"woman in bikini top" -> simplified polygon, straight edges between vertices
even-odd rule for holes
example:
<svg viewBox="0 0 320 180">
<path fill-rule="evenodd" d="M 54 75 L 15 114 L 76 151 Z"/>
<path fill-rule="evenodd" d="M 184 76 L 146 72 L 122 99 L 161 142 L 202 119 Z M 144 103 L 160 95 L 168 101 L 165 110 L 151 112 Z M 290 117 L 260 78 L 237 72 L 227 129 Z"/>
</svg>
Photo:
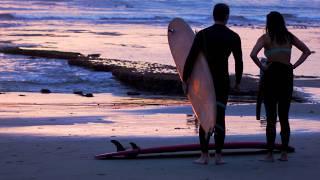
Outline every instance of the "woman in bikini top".
<svg viewBox="0 0 320 180">
<path fill-rule="evenodd" d="M 278 12 L 272 12 L 267 15 L 266 33 L 259 38 L 250 55 L 254 62 L 264 73 L 263 84 L 264 102 L 266 113 L 267 126 L 266 129 L 267 145 L 269 150 L 266 156 L 263 160 L 266 161 L 273 161 L 273 152 L 276 136 L 276 129 L 277 115 L 279 118 L 281 129 L 282 152 L 279 160 L 284 161 L 288 160 L 287 152 L 290 136 L 290 129 L 288 116 L 293 89 L 293 69 L 297 68 L 300 64 L 304 62 L 311 52 L 307 46 L 295 36 L 287 30 L 283 16 Z M 292 46 L 297 47 L 302 53 L 298 60 L 292 65 L 291 62 L 291 52 Z M 264 52 L 267 59 L 267 65 L 262 65 L 257 56 L 257 55 L 262 48 L 264 48 Z"/>
</svg>

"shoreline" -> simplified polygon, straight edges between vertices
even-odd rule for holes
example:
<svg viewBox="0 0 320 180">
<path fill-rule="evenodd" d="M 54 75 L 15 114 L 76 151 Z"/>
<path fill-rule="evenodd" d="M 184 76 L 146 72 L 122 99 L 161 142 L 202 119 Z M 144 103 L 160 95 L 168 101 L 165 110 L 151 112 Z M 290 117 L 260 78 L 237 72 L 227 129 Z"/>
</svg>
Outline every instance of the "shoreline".
<svg viewBox="0 0 320 180">
<path fill-rule="evenodd" d="M 159 95 L 184 96 L 181 85 L 181 81 L 174 66 L 156 63 L 152 63 L 139 61 L 133 61 L 103 58 L 99 58 L 100 54 L 93 54 L 86 56 L 78 52 L 66 52 L 54 50 L 24 49 L 17 47 L 4 47 L 0 49 L 1 53 L 27 56 L 34 58 L 62 59 L 67 60 L 69 65 L 82 67 L 90 70 L 97 71 L 111 72 L 114 77 L 121 82 L 139 92 L 132 92 L 132 94 L 139 95 L 144 92 Z M 242 79 L 240 91 L 237 91 L 232 88 L 235 80 L 235 77 L 231 73 L 230 78 L 231 89 L 230 87 L 230 94 L 232 101 L 253 102 L 254 101 L 259 90 L 258 85 L 259 77 L 249 74 L 244 74 Z M 306 100 L 295 91 L 293 95 L 293 100 L 297 102 L 306 102 Z M 312 76 L 296 76 L 300 79 L 301 78 L 317 79 L 320 77 Z"/>
<path fill-rule="evenodd" d="M 195 121 L 190 103 L 185 99 L 173 99 L 161 97 L 141 97 L 115 96 L 111 94 L 97 94 L 93 97 L 89 98 L 73 94 L 61 94 L 21 93 L 8 93 L 6 94 L 1 94 L 0 105 L 2 107 L 0 113 L 0 134 L 34 135 L 47 136 L 60 136 L 75 137 L 83 135 L 89 137 L 110 136 L 125 136 L 129 135 L 134 136 L 146 136 L 150 135 L 159 136 L 180 136 L 191 134 L 196 135 L 199 124 Z M 263 106 L 261 112 L 262 118 L 261 122 L 255 119 L 255 103 L 243 103 L 229 102 L 226 113 L 227 134 L 234 135 L 264 134 L 265 125 L 264 117 L 265 115 Z M 291 126 L 291 132 L 318 132 L 320 129 L 320 104 L 304 103 L 292 103 L 290 112 Z"/>
</svg>

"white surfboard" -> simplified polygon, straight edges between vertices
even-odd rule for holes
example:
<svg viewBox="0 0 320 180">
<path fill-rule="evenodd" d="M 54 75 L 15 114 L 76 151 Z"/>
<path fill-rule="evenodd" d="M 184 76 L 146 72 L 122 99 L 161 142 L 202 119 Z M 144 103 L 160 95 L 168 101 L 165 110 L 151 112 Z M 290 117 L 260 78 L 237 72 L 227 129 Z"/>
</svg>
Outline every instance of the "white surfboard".
<svg viewBox="0 0 320 180">
<path fill-rule="evenodd" d="M 188 98 L 191 102 L 193 110 L 200 123 L 201 126 L 207 134 L 212 133 L 216 122 L 216 99 L 214 86 L 212 77 L 206 60 L 203 54 L 201 52 L 196 60 L 191 76 L 189 80 L 188 89 Z M 195 35 L 190 27 L 183 19 L 179 18 L 175 18 L 169 23 L 168 30 L 168 40 L 171 52 L 177 68 L 181 80 L 183 75 L 183 70 L 185 62 L 191 48 Z"/>
</svg>

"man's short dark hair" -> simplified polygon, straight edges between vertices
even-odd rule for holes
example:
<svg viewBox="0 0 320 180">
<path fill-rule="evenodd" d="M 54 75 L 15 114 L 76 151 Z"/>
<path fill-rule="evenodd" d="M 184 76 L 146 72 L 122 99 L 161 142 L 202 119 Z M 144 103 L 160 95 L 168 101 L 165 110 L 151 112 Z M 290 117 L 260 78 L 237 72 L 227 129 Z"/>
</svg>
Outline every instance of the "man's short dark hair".
<svg viewBox="0 0 320 180">
<path fill-rule="evenodd" d="M 230 10 L 229 11 L 229 6 L 227 4 L 221 3 L 219 3 L 215 5 L 213 11 L 213 16 L 215 21 L 226 21 L 228 18 Z"/>
</svg>

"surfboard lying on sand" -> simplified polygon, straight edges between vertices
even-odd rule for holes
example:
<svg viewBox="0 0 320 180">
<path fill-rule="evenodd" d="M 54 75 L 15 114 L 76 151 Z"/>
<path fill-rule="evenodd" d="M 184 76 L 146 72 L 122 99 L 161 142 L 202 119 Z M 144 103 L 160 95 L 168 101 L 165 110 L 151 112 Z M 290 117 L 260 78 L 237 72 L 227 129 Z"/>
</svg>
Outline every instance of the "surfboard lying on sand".
<svg viewBox="0 0 320 180">
<path fill-rule="evenodd" d="M 212 77 L 206 60 L 203 54 L 201 52 L 196 60 L 191 76 L 189 80 L 188 87 L 188 93 L 187 95 L 192 105 L 193 110 L 203 129 L 207 134 L 212 133 L 215 125 L 216 117 L 216 102 L 215 91 Z M 183 19 L 179 18 L 175 18 L 169 23 L 168 30 L 168 40 L 171 52 L 177 68 L 181 80 L 183 75 L 183 70 L 185 63 L 193 42 L 195 35 L 190 27 Z"/>
<path fill-rule="evenodd" d="M 100 160 L 113 159 L 118 159 L 135 158 L 139 156 L 137 155 L 149 155 L 162 153 L 185 152 L 196 151 L 200 151 L 201 149 L 200 144 L 189 144 L 169 146 L 163 146 L 147 148 L 142 148 L 132 142 L 130 142 L 131 148 L 129 149 L 125 149 L 124 147 L 119 141 L 115 140 L 111 140 L 112 143 L 116 146 L 117 150 L 116 152 L 113 152 L 96 155 L 95 158 Z M 236 142 L 232 143 L 225 143 L 224 145 L 224 149 L 232 149 L 265 150 L 267 149 L 267 145 L 266 143 L 256 142 Z M 280 144 L 276 144 L 275 146 L 275 150 L 279 150 L 281 149 L 281 145 Z M 215 149 L 215 144 L 210 144 L 209 147 L 210 150 Z M 290 147 L 289 146 L 288 151 L 289 152 L 294 152 L 294 148 Z"/>
</svg>

